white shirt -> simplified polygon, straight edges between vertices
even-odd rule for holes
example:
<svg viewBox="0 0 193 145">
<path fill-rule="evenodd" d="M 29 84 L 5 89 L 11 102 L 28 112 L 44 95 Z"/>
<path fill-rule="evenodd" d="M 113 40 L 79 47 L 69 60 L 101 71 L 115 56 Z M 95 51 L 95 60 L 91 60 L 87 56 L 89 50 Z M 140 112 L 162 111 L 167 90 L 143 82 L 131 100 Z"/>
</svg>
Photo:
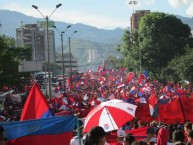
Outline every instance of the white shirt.
<svg viewBox="0 0 193 145">
<path fill-rule="evenodd" d="M 76 136 L 72 138 L 70 142 L 70 145 L 79 145 L 79 141 L 78 136 Z M 81 140 L 81 145 L 83 145 L 82 138 Z"/>
<path fill-rule="evenodd" d="M 125 130 L 122 129 L 122 126 L 121 128 L 117 130 L 117 137 L 124 137 L 126 134 Z"/>
</svg>

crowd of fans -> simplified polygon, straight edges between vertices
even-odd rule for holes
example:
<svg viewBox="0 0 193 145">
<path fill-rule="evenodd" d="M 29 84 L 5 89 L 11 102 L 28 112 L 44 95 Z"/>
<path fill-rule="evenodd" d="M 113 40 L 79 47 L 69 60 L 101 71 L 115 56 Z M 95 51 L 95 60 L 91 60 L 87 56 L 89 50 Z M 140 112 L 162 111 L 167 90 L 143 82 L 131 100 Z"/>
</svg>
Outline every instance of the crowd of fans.
<svg viewBox="0 0 193 145">
<path fill-rule="evenodd" d="M 69 75 L 66 79 L 66 85 L 64 86 L 61 81 L 57 83 L 51 98 L 47 98 L 50 105 L 53 110 L 56 114 L 63 112 L 62 116 L 63 115 L 67 115 L 72 113 L 81 112 L 81 110 L 89 110 L 83 112 L 86 114 L 82 114 L 78 117 L 85 117 L 90 110 L 98 105 L 102 102 L 107 101 L 113 99 L 120 99 L 129 103 L 137 105 L 140 103 L 148 103 L 150 98 L 153 96 L 157 98 L 157 103 L 162 104 L 166 104 L 170 102 L 177 97 L 184 97 L 189 98 L 193 97 L 193 91 L 192 87 L 190 83 L 185 83 L 185 85 L 177 83 L 168 82 L 165 84 L 163 84 L 154 79 L 149 78 L 148 74 L 136 74 L 132 72 L 128 72 L 123 68 L 118 71 L 108 70 L 103 71 L 99 70 L 96 72 L 88 71 L 84 73 L 79 74 L 77 73 Z M 146 138 L 140 141 L 133 135 L 127 132 L 119 141 L 119 137 L 116 141 L 118 144 L 120 140 L 120 142 L 126 145 L 131 144 L 154 144 L 163 145 L 168 144 L 169 141 L 175 143 L 176 145 L 186 143 L 189 141 L 192 145 L 192 123 L 191 126 L 189 121 L 184 124 L 165 124 L 161 125 L 158 123 L 143 122 L 143 120 L 139 120 L 136 118 L 127 124 L 127 130 L 132 130 L 137 129 L 144 126 L 149 127 L 147 130 Z M 3 88 L 1 92 L 5 92 L 9 90 L 14 90 L 14 93 L 20 94 L 20 101 L 15 101 L 13 98 L 13 94 L 9 94 L 5 96 L 2 106 L 0 114 L 0 118 L 2 122 L 11 121 L 19 121 L 21 112 L 26 99 L 31 87 L 36 80 L 32 80 L 29 85 L 28 83 L 22 91 L 15 88 Z M 107 142 L 109 141 L 108 136 L 113 136 L 109 133 L 107 136 Z M 118 137 L 118 130 L 116 133 L 116 137 Z M 157 140 L 151 141 L 153 137 Z M 40 84 L 40 88 L 42 88 L 42 84 Z M 97 140 L 97 145 L 99 142 Z"/>
<path fill-rule="evenodd" d="M 135 134 L 129 133 L 125 133 L 125 134 L 121 136 L 116 136 L 118 135 L 118 131 L 114 131 L 106 133 L 103 129 L 102 127 L 98 126 L 91 128 L 89 132 L 83 135 L 82 139 L 80 140 L 82 141 L 84 145 L 135 145 L 189 145 L 193 144 L 193 132 L 192 123 L 188 121 L 183 125 L 179 126 L 173 125 L 158 124 L 156 121 L 153 122 L 149 124 L 140 124 L 138 125 L 138 129 L 143 128 L 145 128 L 145 136 L 135 136 Z M 136 128 L 132 125 L 131 121 L 130 123 L 126 125 L 130 127 L 129 131 L 136 130 Z M 76 144 L 72 140 L 70 145 L 78 145 L 78 141 Z"/>
<path fill-rule="evenodd" d="M 154 122 L 155 123 L 150 124 L 147 129 L 146 132 L 147 137 L 140 142 L 144 142 L 139 144 L 150 144 L 155 145 L 153 144 L 162 145 L 171 145 L 169 144 L 180 145 L 191 144 L 193 143 L 192 140 L 193 136 L 192 131 L 193 133 L 192 127 L 192 123 L 188 121 L 183 125 L 178 125 L 178 126 L 170 124 L 171 125 L 166 125 L 162 124 L 161 126 L 158 126 L 158 124 Z M 126 139 L 127 136 L 123 137 Z M 132 134 L 130 134 L 128 135 L 132 136 Z"/>
</svg>

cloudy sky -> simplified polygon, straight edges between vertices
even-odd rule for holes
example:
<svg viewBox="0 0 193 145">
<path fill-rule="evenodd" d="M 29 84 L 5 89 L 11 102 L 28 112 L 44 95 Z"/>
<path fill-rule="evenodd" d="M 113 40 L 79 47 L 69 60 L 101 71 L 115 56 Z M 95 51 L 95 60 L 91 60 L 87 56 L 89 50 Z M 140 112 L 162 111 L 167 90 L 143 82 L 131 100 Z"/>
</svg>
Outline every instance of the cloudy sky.
<svg viewBox="0 0 193 145">
<path fill-rule="evenodd" d="M 33 16 L 39 18 L 43 18 L 40 14 L 36 9 L 32 8 L 32 5 L 36 5 L 43 15 L 50 15 L 55 8 L 56 5 L 60 3 L 63 5 L 56 10 L 50 19 L 57 21 L 61 21 L 74 24 L 75 23 L 82 23 L 100 28 L 111 29 L 115 28 L 120 27 L 124 28 L 129 26 L 130 22 L 129 18 L 134 10 L 150 10 L 153 12 L 157 11 L 159 12 L 163 12 L 171 14 L 180 15 L 186 17 L 193 17 L 193 0 L 134 0 L 138 3 L 134 5 L 127 4 L 130 2 L 135 2 L 131 0 L 0 0 L 0 9 L 4 9 L 8 10 L 17 11 L 29 16 Z"/>
</svg>

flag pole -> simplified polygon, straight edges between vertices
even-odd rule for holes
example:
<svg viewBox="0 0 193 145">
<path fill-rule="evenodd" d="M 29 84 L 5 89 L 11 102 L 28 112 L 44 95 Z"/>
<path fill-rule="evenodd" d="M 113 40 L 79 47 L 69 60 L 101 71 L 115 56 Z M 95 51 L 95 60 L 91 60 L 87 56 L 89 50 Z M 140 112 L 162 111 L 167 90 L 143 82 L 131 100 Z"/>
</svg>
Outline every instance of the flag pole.
<svg viewBox="0 0 193 145">
<path fill-rule="evenodd" d="M 79 145 L 81 145 L 81 138 L 80 127 L 79 123 L 78 118 L 79 113 L 77 113 L 76 115 L 75 113 L 77 125 L 77 131 L 79 143 Z"/>
</svg>

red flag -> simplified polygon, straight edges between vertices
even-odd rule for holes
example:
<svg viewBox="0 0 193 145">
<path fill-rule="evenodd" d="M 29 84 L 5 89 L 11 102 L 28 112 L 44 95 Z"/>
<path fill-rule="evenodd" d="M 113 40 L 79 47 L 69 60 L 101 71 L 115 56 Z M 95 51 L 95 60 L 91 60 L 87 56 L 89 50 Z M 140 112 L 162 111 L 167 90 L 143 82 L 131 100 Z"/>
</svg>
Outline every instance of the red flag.
<svg viewBox="0 0 193 145">
<path fill-rule="evenodd" d="M 193 106 L 192 108 L 193 104 L 193 98 L 187 98 L 183 97 L 182 96 L 181 101 L 182 106 L 185 119 L 186 120 L 191 120 L 189 121 L 193 122 Z"/>
<path fill-rule="evenodd" d="M 53 108 L 58 109 L 64 104 L 62 100 L 60 98 L 54 97 L 51 99 L 52 106 Z"/>
<path fill-rule="evenodd" d="M 184 123 L 184 118 L 181 107 L 180 103 L 178 98 L 177 98 L 168 104 L 158 106 L 158 112 L 160 119 L 160 121 L 166 124 L 173 124 L 180 123 L 180 124 Z"/>
<path fill-rule="evenodd" d="M 67 94 L 66 92 L 66 95 L 72 104 L 73 103 L 75 102 L 75 99 L 73 95 L 71 94 Z"/>
<path fill-rule="evenodd" d="M 117 86 L 117 88 L 120 88 L 125 87 L 125 83 L 119 83 Z"/>
<path fill-rule="evenodd" d="M 135 75 L 133 72 L 129 72 L 128 75 L 128 79 L 127 80 L 129 84 L 133 79 L 134 79 Z"/>
<path fill-rule="evenodd" d="M 121 90 L 121 92 L 120 92 L 123 99 L 128 99 L 126 92 L 126 90 Z"/>
<path fill-rule="evenodd" d="M 70 88 L 70 83 L 71 85 L 70 78 L 67 78 L 66 81 L 66 87 Z"/>
<path fill-rule="evenodd" d="M 155 95 L 151 95 L 149 99 L 149 105 L 150 103 L 153 107 L 156 103 L 157 105 L 157 99 Z"/>
<path fill-rule="evenodd" d="M 30 92 L 28 96 L 22 111 L 20 120 L 22 121 L 23 120 L 37 119 L 49 117 L 54 116 L 54 114 L 51 109 L 47 101 L 44 97 L 41 91 L 36 83 L 35 83 Z"/>
<path fill-rule="evenodd" d="M 133 136 L 134 136 L 136 140 L 142 140 L 147 137 L 147 136 L 146 132 L 148 127 L 143 127 L 139 128 L 131 130 L 126 130 L 126 134 L 130 134 L 129 133 L 133 134 Z"/>
<path fill-rule="evenodd" d="M 87 72 L 90 73 L 92 72 L 92 68 L 90 68 L 90 70 L 89 68 Z"/>
<path fill-rule="evenodd" d="M 102 98 L 106 98 L 106 95 L 104 91 L 101 91 L 101 96 Z"/>
<path fill-rule="evenodd" d="M 150 115 L 149 104 L 147 103 L 139 103 L 137 108 L 136 109 L 136 114 L 135 115 L 137 118 L 146 122 L 150 122 L 154 120 L 152 116 Z"/>
<path fill-rule="evenodd" d="M 98 68 L 98 72 L 101 72 L 102 70 L 101 66 L 99 64 Z"/>
<path fill-rule="evenodd" d="M 138 83 L 139 85 L 143 85 L 145 79 L 145 75 L 143 74 L 139 74 L 138 77 Z"/>
</svg>

